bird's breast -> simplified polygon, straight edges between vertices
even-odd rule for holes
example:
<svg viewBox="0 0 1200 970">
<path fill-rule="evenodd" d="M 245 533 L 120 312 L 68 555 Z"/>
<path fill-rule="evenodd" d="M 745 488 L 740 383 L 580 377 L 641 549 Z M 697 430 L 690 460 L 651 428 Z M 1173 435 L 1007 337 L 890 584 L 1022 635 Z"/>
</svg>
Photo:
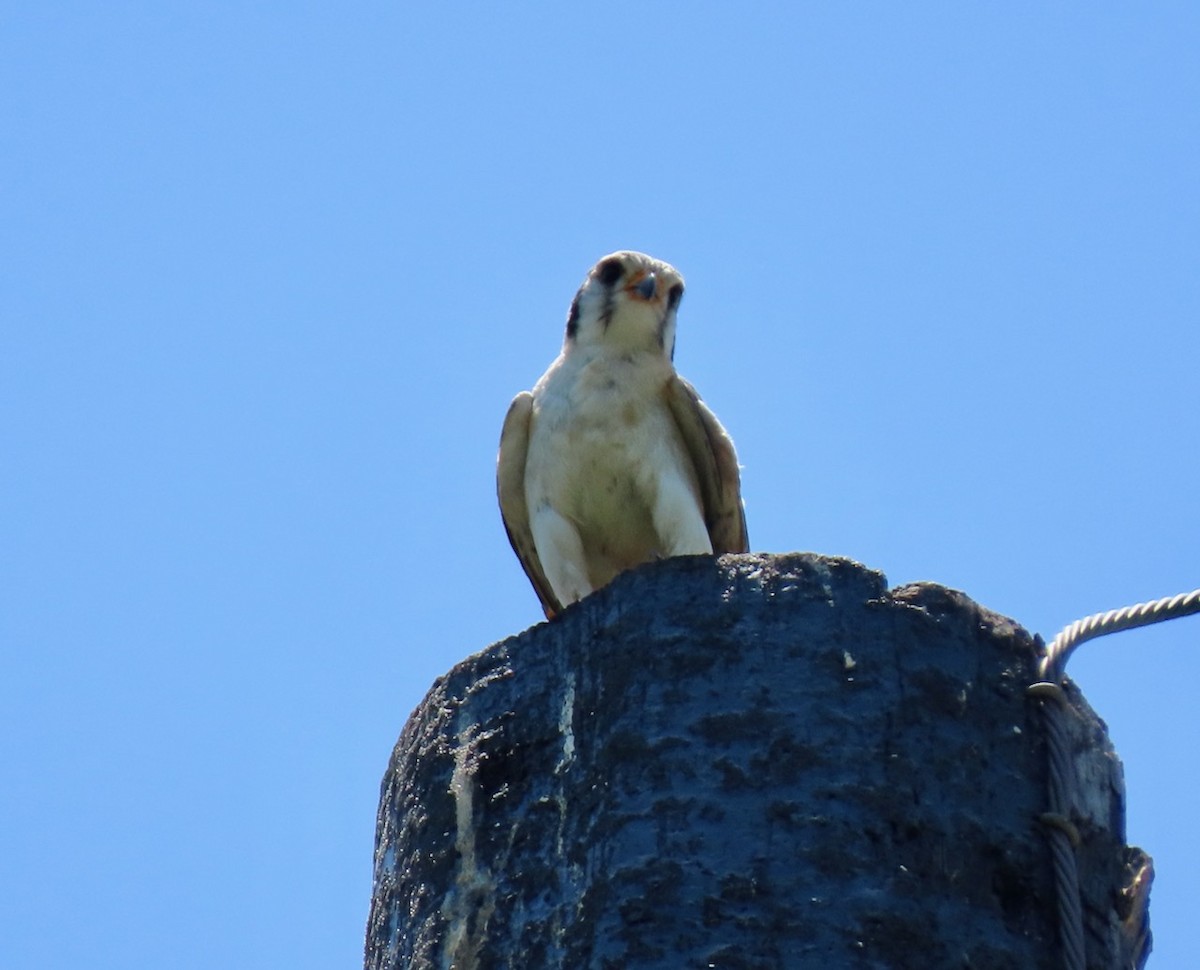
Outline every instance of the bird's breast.
<svg viewBox="0 0 1200 970">
<path fill-rule="evenodd" d="M 551 369 L 536 388 L 526 476 L 527 496 L 531 508 L 546 502 L 573 521 L 586 541 L 604 545 L 615 558 L 638 562 L 657 554 L 659 542 L 652 525 L 651 512 L 664 471 L 680 472 L 685 462 L 685 452 L 662 392 L 672 373 L 669 362 L 634 358 L 592 360 Z M 693 476 L 688 465 L 685 476 Z"/>
<path fill-rule="evenodd" d="M 571 453 L 555 455 L 559 460 L 579 464 L 625 456 L 640 458 L 653 451 L 673 434 L 673 425 L 662 391 L 670 375 L 669 365 L 631 355 L 627 357 L 591 359 L 579 365 L 562 367 L 547 374 L 535 390 L 533 437 L 555 451 L 566 449 Z"/>
</svg>

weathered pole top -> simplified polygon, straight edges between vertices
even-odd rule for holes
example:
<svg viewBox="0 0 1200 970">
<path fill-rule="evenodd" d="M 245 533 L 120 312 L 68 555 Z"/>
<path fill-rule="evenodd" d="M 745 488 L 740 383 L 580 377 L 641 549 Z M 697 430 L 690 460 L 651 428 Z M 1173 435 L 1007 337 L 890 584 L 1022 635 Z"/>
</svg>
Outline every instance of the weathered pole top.
<svg viewBox="0 0 1200 970">
<path fill-rule="evenodd" d="M 1053 870 L 1040 818 L 1046 811 L 1047 755 L 1036 703 L 1028 697 L 1041 645 L 1019 625 L 944 587 L 922 583 L 889 590 L 883 575 L 848 560 L 804 554 L 676 558 L 635 569 L 556 618 L 474 654 L 437 681 L 405 726 L 382 785 L 366 967 L 708 968 L 845 967 L 1059 968 Z M 1133 950 L 1123 898 L 1145 857 L 1125 845 L 1122 770 L 1100 722 L 1068 683 L 1072 747 L 1078 779 L 1079 860 L 1092 966 L 1128 967 Z"/>
</svg>

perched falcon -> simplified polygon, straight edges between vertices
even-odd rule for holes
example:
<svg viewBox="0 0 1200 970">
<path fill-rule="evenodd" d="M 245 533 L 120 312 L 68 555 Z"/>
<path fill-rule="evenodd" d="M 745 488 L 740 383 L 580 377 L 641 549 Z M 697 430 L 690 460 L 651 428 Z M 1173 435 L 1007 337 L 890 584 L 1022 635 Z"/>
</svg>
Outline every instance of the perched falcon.
<svg viewBox="0 0 1200 970">
<path fill-rule="evenodd" d="M 571 303 L 562 351 L 533 389 L 515 396 L 502 429 L 497 466 L 498 498 L 508 537 L 549 618 L 613 579 L 619 572 L 653 559 L 681 555 L 749 551 L 737 459 L 732 440 L 692 387 L 675 372 L 673 361 L 677 311 L 685 285 L 674 267 L 641 253 L 626 251 L 605 256 L 591 270 Z"/>
</svg>

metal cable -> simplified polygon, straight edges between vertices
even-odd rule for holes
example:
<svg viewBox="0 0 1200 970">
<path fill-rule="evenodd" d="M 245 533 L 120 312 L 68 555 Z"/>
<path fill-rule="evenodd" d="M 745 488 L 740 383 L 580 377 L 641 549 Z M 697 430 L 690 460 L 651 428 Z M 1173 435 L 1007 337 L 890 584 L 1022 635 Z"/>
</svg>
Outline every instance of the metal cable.
<svg viewBox="0 0 1200 970">
<path fill-rule="evenodd" d="M 1066 721 L 1068 702 L 1064 691 L 1058 684 L 1042 682 L 1033 685 L 1027 690 L 1030 696 L 1042 701 L 1042 721 L 1047 740 L 1049 763 L 1048 780 L 1049 810 L 1040 817 L 1050 844 L 1054 872 L 1059 934 L 1064 970 L 1086 970 L 1086 955 L 1081 897 L 1076 850 L 1081 838 L 1072 818 L 1075 806 L 1074 779 Z"/>
<path fill-rule="evenodd" d="M 1048 780 L 1050 810 L 1041 817 L 1049 838 L 1054 869 L 1060 940 L 1064 970 L 1086 970 L 1082 906 L 1076 850 L 1081 837 L 1075 823 L 1075 780 L 1066 721 L 1069 703 L 1061 685 L 1067 660 L 1081 643 L 1103 635 L 1200 612 L 1200 588 L 1192 592 L 1093 615 L 1073 623 L 1061 631 L 1046 649 L 1037 667 L 1042 681 L 1031 686 L 1027 694 L 1042 702 L 1043 723 L 1046 731 L 1049 763 Z"/>
<path fill-rule="evenodd" d="M 1063 675 L 1066 663 L 1073 651 L 1082 643 L 1100 636 L 1200 612 L 1200 588 L 1190 592 L 1093 615 L 1074 622 L 1059 632 L 1047 649 L 1040 663 L 1039 672 L 1042 679 L 1057 682 Z"/>
</svg>

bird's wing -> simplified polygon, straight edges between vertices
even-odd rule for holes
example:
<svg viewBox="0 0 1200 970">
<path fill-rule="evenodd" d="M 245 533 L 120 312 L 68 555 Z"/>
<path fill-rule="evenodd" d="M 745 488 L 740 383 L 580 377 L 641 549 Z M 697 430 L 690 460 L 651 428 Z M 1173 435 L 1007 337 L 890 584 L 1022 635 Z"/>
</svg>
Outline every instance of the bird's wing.
<svg viewBox="0 0 1200 970">
<path fill-rule="evenodd" d="M 665 396 L 695 470 L 700 489 L 705 520 L 715 553 L 749 552 L 747 530 L 740 488 L 740 474 L 733 442 L 711 410 L 704 404 L 695 390 L 686 380 L 675 374 L 666 385 Z"/>
<path fill-rule="evenodd" d="M 563 609 L 543 572 L 533 539 L 525 489 L 525 474 L 533 398 L 531 392 L 525 391 L 515 397 L 506 416 L 501 435 L 497 463 L 497 493 L 503 522 L 510 542 L 542 605 L 547 618 L 551 618 Z"/>
</svg>

